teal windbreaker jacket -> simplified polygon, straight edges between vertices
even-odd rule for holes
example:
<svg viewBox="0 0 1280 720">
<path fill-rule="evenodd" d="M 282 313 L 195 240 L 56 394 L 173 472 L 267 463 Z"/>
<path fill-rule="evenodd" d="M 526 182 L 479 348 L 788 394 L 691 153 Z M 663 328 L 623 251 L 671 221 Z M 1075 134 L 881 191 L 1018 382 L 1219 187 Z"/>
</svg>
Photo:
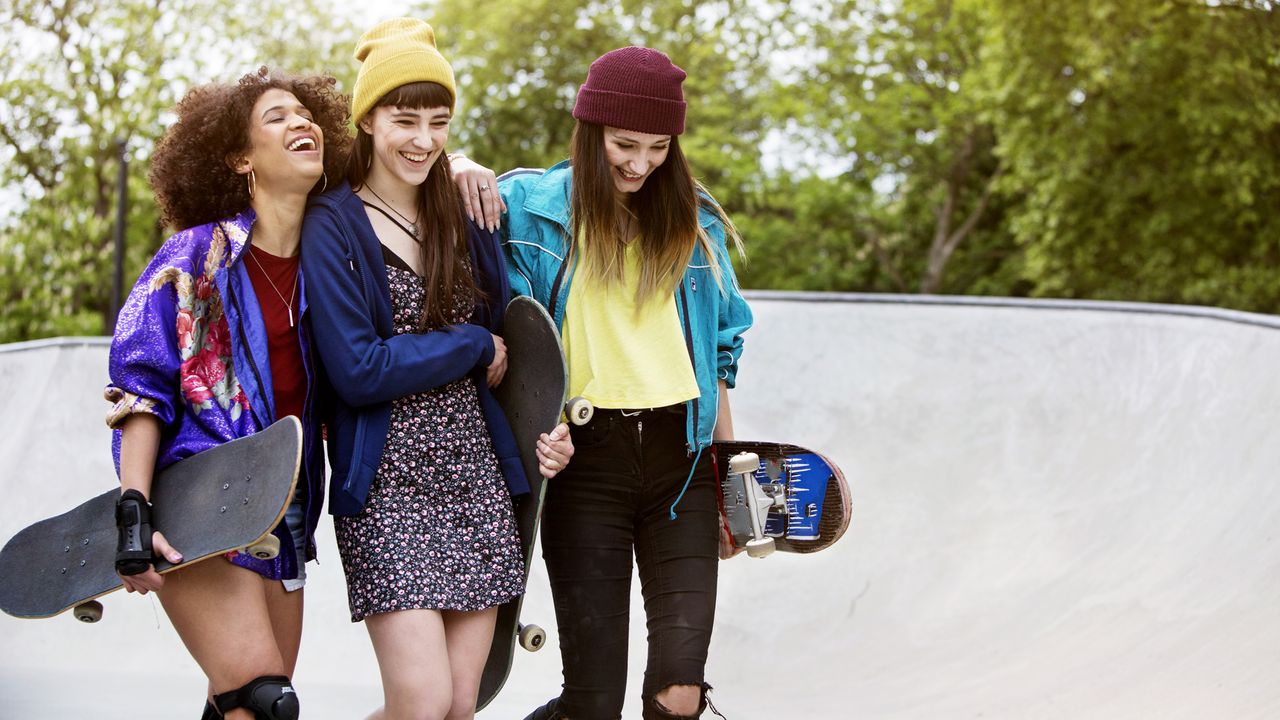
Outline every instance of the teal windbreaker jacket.
<svg viewBox="0 0 1280 720">
<path fill-rule="evenodd" d="M 710 445 L 719 405 L 719 379 L 729 388 L 735 387 L 739 361 L 743 348 L 743 334 L 752 324 L 752 312 L 741 295 L 726 245 L 725 228 L 716 213 L 705 207 L 699 210 L 700 223 L 712 240 L 721 274 L 721 286 L 717 285 L 711 263 L 700 248 L 694 251 L 676 292 L 676 303 L 701 396 L 689 403 L 686 450 L 692 455 Z M 577 262 L 569 263 L 571 166 L 566 160 L 547 170 L 517 169 L 500 176 L 498 185 L 508 209 L 502 219 L 502 238 L 512 290 L 517 294 L 528 294 L 545 306 L 559 327 L 563 328 L 564 312 Z"/>
</svg>

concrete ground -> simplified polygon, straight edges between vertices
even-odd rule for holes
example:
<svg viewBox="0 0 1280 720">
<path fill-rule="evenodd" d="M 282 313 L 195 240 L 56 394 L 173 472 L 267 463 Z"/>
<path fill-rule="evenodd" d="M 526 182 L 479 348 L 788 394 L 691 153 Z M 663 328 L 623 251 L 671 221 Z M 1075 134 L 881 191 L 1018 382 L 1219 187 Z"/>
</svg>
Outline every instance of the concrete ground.
<svg viewBox="0 0 1280 720">
<path fill-rule="evenodd" d="M 756 317 L 732 403 L 739 437 L 789 440 L 825 451 L 845 468 L 856 510 L 849 534 L 829 551 L 810 556 L 740 557 L 722 564 L 717 626 L 707 674 L 718 706 L 729 718 L 935 719 L 1280 718 L 1280 481 L 1280 323 L 1270 317 L 1200 309 L 1133 305 L 754 293 Z M 113 594 L 102 623 L 86 627 L 65 616 L 36 622 L 0 616 L 0 718 L 195 718 L 205 683 L 154 600 Z M 94 338 L 0 347 L 0 498 L 0 539 L 114 484 L 103 423 L 106 346 Z M 349 622 L 331 525 L 322 525 L 320 565 L 311 567 L 305 636 L 296 682 L 307 718 L 357 718 L 379 703 L 378 673 L 364 629 Z M 510 683 L 481 719 L 517 718 L 558 691 L 559 663 L 554 644 L 538 654 L 519 653 Z M 555 632 L 545 574 L 535 566 L 525 615 Z M 645 643 L 637 597 L 633 622 L 631 686 L 637 693 Z M 640 716 L 632 699 L 624 717 Z"/>
</svg>

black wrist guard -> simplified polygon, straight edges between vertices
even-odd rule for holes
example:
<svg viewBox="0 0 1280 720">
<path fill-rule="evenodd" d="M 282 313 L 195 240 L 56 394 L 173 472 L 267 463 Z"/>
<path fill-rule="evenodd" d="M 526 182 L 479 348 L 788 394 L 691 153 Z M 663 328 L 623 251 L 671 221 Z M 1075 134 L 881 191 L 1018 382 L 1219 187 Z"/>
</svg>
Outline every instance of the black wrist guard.
<svg viewBox="0 0 1280 720">
<path fill-rule="evenodd" d="M 115 564 L 118 574 L 126 576 L 144 573 L 152 564 L 154 559 L 151 536 L 151 506 L 139 491 L 131 489 L 125 491 L 117 502 L 116 513 L 116 523 L 118 530 L 117 554 Z"/>
</svg>

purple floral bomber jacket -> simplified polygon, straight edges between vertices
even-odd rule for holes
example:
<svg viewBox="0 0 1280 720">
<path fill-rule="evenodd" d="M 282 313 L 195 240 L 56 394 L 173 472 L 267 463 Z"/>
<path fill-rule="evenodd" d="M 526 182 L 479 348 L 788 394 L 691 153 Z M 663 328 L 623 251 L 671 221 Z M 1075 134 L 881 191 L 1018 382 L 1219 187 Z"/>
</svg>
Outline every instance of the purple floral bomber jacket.
<svg viewBox="0 0 1280 720">
<path fill-rule="evenodd" d="M 241 259 L 248 247 L 255 214 L 249 209 L 235 217 L 182 231 L 167 239 L 136 283 L 119 314 L 109 360 L 110 381 L 104 394 L 113 405 L 106 422 L 114 429 L 113 453 L 118 474 L 121 426 L 132 413 L 151 413 L 165 425 L 155 467 L 157 472 L 182 459 L 228 441 L 258 432 L 276 419 L 266 332 L 257 298 Z M 296 558 L 285 522 L 274 533 L 281 539 L 281 554 L 273 561 L 260 561 L 246 555 L 234 555 L 232 561 L 273 579 L 297 577 L 299 563 L 315 557 L 314 535 L 323 499 L 324 466 L 317 415 L 313 408 L 313 374 L 307 323 L 298 322 L 308 388 L 303 419 L 304 443 L 298 495 L 305 509 L 307 558 Z M 301 318 L 306 315 L 305 284 L 300 275 Z"/>
</svg>

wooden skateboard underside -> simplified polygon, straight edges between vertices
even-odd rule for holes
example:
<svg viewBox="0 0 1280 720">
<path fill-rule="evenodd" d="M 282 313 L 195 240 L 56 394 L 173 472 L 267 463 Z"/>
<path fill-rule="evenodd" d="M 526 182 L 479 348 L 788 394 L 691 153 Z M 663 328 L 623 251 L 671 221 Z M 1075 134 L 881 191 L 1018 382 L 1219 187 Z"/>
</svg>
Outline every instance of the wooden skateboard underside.
<svg viewBox="0 0 1280 720">
<path fill-rule="evenodd" d="M 742 453 L 753 453 L 759 458 L 751 477 L 761 489 L 757 493 L 764 506 L 773 501 L 762 524 L 763 536 L 772 539 L 772 546 L 781 552 L 810 553 L 824 549 L 838 540 L 848 528 L 851 514 L 851 498 L 842 470 L 825 456 L 802 447 L 783 443 L 748 441 L 721 441 L 713 444 L 720 502 L 730 532 L 736 547 L 746 547 L 753 536 L 748 503 L 740 478 L 729 471 L 730 459 Z"/>
</svg>

